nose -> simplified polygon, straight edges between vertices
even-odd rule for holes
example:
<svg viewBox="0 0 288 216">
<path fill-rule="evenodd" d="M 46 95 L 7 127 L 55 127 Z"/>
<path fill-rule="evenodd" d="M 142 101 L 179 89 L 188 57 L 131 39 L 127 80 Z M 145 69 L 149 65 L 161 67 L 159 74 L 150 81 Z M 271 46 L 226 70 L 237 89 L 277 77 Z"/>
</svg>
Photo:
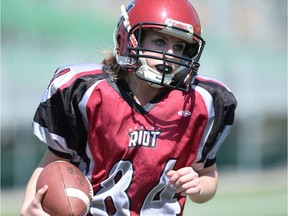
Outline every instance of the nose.
<svg viewBox="0 0 288 216">
<path fill-rule="evenodd" d="M 171 60 L 174 58 L 173 55 L 175 53 L 174 48 L 172 44 L 169 44 L 169 45 L 166 51 L 166 54 L 169 54 L 165 57 Z"/>
<path fill-rule="evenodd" d="M 166 53 L 173 54 L 174 54 L 174 48 L 173 44 L 169 44 L 168 48 L 166 52 Z"/>
</svg>

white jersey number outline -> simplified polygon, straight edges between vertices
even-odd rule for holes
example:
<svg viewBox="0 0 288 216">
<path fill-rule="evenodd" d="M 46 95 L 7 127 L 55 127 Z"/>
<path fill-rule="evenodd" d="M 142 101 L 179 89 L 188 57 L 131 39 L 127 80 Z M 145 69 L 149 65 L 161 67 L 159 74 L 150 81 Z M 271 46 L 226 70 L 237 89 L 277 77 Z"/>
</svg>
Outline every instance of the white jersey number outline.
<svg viewBox="0 0 288 216">
<path fill-rule="evenodd" d="M 115 215 L 123 215 L 127 216 L 131 215 L 130 210 L 130 200 L 126 191 L 130 185 L 132 181 L 134 169 L 133 171 L 133 164 L 129 161 L 120 160 L 119 162 L 115 164 L 111 170 L 107 179 L 101 183 L 101 188 L 93 198 L 91 205 L 91 213 L 94 215 L 108 216 L 105 201 L 109 196 L 113 200 L 114 204 L 117 203 L 115 206 Z M 148 193 L 143 204 L 140 212 L 140 216 L 157 216 L 166 215 L 173 216 L 181 212 L 181 208 L 176 198 L 174 198 L 175 193 L 175 189 L 167 183 L 169 180 L 166 174 L 170 170 L 175 166 L 176 160 L 171 158 L 166 164 L 159 181 L 157 185 Z M 116 181 L 116 176 L 121 172 L 120 179 Z M 158 195 L 158 199 L 154 198 Z"/>
</svg>

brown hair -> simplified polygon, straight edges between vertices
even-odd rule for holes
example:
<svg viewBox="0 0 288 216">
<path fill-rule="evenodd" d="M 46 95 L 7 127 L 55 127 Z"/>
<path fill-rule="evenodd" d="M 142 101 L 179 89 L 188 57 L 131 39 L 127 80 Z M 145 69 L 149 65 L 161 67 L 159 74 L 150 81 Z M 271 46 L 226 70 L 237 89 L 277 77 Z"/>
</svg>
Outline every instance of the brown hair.
<svg viewBox="0 0 288 216">
<path fill-rule="evenodd" d="M 124 78 L 127 74 L 128 73 L 127 70 L 123 69 L 118 63 L 115 56 L 114 56 L 113 52 L 107 52 L 106 55 L 107 56 L 103 59 L 101 63 L 103 64 L 105 68 L 105 72 L 109 74 L 111 78 L 115 80 L 118 79 Z"/>
</svg>

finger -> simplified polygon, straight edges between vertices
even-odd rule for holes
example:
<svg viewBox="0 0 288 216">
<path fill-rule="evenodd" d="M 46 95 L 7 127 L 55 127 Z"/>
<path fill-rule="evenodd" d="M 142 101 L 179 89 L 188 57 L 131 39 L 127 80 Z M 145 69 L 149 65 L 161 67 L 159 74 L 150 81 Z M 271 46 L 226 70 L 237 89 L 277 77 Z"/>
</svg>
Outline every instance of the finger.
<svg viewBox="0 0 288 216">
<path fill-rule="evenodd" d="M 46 216 L 50 216 L 48 214 L 43 211 L 41 203 L 46 193 L 47 193 L 48 187 L 46 184 L 45 186 L 44 186 L 36 192 L 36 194 L 33 200 L 32 201 L 28 211 L 29 213 L 28 215 Z"/>
<path fill-rule="evenodd" d="M 195 186 L 197 187 L 192 187 L 188 189 L 178 193 L 181 193 L 182 196 L 186 196 L 189 195 L 190 197 L 196 195 L 194 196 L 198 195 L 197 196 L 202 194 L 202 190 L 200 186 Z"/>
<path fill-rule="evenodd" d="M 194 172 L 189 172 L 191 173 L 187 173 L 181 176 L 174 182 L 174 185 L 177 189 L 180 186 L 189 182 L 194 185 L 198 183 L 199 182 L 198 175 L 198 174 Z"/>
<path fill-rule="evenodd" d="M 43 186 L 41 189 L 38 190 L 35 196 L 38 201 L 41 202 L 45 195 L 48 189 L 48 185 Z"/>
<path fill-rule="evenodd" d="M 176 171 L 182 176 L 190 173 L 195 173 L 195 172 L 192 167 L 185 167 L 183 168 L 182 168 Z"/>
<path fill-rule="evenodd" d="M 171 178 L 170 179 L 169 184 L 175 184 L 181 177 L 186 175 L 192 172 L 192 173 L 196 172 L 190 167 L 186 167 L 182 168 L 176 171 L 172 170 L 167 173 L 167 176 Z M 180 183 L 179 182 L 175 185 L 178 186 Z"/>
<path fill-rule="evenodd" d="M 199 186 L 199 181 L 198 179 L 194 179 L 196 180 L 188 181 L 176 187 L 175 185 L 176 191 L 178 193 L 180 193 L 184 191 L 187 191 L 193 188 L 198 188 Z M 198 192 L 198 189 L 197 190 Z"/>
<path fill-rule="evenodd" d="M 180 176 L 177 172 L 177 171 L 172 170 L 168 172 L 167 175 L 170 179 L 169 182 L 169 184 L 173 184 L 177 181 Z"/>
<path fill-rule="evenodd" d="M 174 170 L 170 170 L 167 174 L 168 177 L 172 177 L 176 171 Z"/>
</svg>

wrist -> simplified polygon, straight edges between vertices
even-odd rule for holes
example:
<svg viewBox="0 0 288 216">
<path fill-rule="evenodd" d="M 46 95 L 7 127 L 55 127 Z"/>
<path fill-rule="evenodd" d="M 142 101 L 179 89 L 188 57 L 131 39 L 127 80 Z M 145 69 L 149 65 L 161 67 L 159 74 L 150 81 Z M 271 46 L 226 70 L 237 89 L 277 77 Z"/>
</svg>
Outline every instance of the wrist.
<svg viewBox="0 0 288 216">
<path fill-rule="evenodd" d="M 202 188 L 198 194 L 195 194 L 188 197 L 193 201 L 193 202 L 201 204 L 202 203 L 204 203 L 208 201 L 214 197 L 215 193 L 215 190 L 214 192 L 210 192 L 204 191 Z"/>
</svg>

